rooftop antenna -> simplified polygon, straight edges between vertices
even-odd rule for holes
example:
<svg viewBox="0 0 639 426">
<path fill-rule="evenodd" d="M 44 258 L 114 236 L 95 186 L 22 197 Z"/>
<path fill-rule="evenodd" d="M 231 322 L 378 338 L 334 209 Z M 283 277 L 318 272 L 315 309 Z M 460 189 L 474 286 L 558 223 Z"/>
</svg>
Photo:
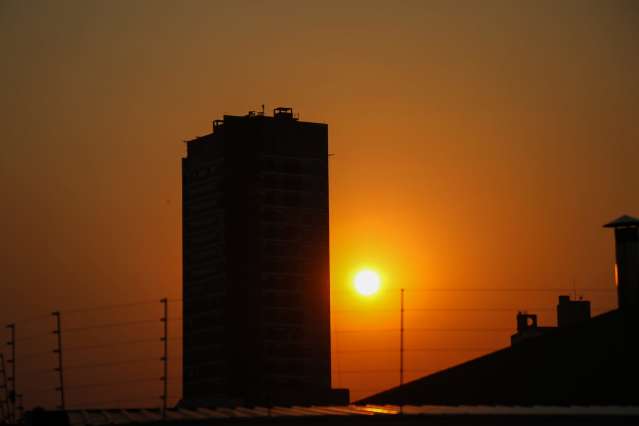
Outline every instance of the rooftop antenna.
<svg viewBox="0 0 639 426">
<path fill-rule="evenodd" d="M 163 421 L 167 419 L 168 384 L 168 298 L 165 297 L 159 301 L 163 306 L 163 317 L 160 319 L 163 324 L 163 330 L 164 332 L 162 338 L 160 339 L 163 343 L 163 355 L 161 359 L 163 366 L 163 375 L 161 379 L 163 385 L 162 406 L 161 413 Z"/>
</svg>

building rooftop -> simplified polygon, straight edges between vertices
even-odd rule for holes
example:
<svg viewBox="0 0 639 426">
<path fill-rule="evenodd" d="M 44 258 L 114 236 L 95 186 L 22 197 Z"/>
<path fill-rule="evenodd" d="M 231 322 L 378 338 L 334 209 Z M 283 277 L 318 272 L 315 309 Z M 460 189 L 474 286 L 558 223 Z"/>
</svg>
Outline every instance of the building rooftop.
<svg viewBox="0 0 639 426">
<path fill-rule="evenodd" d="M 514 345 L 367 397 L 357 402 L 364 404 L 499 405 L 639 405 L 639 396 L 634 392 L 626 392 L 639 378 L 639 365 L 635 362 L 639 350 L 634 333 L 635 325 L 639 323 L 639 317 L 633 312 L 615 310 L 567 327 L 555 328 L 543 334 Z"/>
<path fill-rule="evenodd" d="M 604 227 L 610 228 L 625 227 L 630 227 L 639 226 L 639 219 L 628 215 L 623 215 L 618 218 L 604 225 Z"/>
</svg>

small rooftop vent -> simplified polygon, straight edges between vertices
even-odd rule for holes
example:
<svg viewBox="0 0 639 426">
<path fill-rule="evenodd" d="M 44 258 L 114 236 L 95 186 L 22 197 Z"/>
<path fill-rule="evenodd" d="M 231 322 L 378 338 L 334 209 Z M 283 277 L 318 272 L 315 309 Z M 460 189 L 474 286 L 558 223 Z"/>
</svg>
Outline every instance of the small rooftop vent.
<svg viewBox="0 0 639 426">
<path fill-rule="evenodd" d="M 279 107 L 275 108 L 273 113 L 275 118 L 286 119 L 292 119 L 294 118 L 293 113 L 293 108 L 287 107 Z"/>
</svg>

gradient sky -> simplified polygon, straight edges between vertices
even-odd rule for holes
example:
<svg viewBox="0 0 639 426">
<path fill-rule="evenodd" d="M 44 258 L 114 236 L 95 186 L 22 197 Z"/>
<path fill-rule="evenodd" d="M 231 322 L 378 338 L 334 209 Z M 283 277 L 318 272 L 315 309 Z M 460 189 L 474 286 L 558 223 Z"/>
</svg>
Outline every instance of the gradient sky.
<svg viewBox="0 0 639 426">
<path fill-rule="evenodd" d="M 56 358 L 26 358 L 54 347 L 52 337 L 26 339 L 52 330 L 51 311 L 144 301 L 149 304 L 126 308 L 63 315 L 65 327 L 160 318 L 159 298 L 181 299 L 180 159 L 184 154 L 183 140 L 210 132 L 212 120 L 254 109 L 293 106 L 303 120 L 329 123 L 331 203 L 331 262 L 333 301 L 333 384 L 352 388 L 355 399 L 397 383 L 399 287 L 406 287 L 407 309 L 444 309 L 407 312 L 407 328 L 515 328 L 515 313 L 481 309 L 539 309 L 542 324 L 553 324 L 557 292 L 449 291 L 454 289 L 573 288 L 592 301 L 595 313 L 615 308 L 612 235 L 600 225 L 624 213 L 639 215 L 639 125 L 639 7 L 635 1 L 364 1 L 175 2 L 161 1 L 2 1 L 0 7 L 2 154 L 0 158 L 0 269 L 3 273 L 0 296 L 0 322 L 17 322 L 22 336 L 21 384 L 27 406 L 54 403 L 55 376 L 38 374 L 38 370 L 53 367 Z M 509 343 L 510 331 L 408 331 L 406 347 L 428 351 L 406 353 L 407 378 L 412 379 Z M 69 373 L 69 386 L 160 376 L 160 361 Z M 159 383 L 79 390 L 69 396 L 71 406 L 105 399 L 159 396 Z M 70 345 L 160 336 L 160 325 L 69 333 Z M 110 349 L 105 353 L 68 355 L 70 365 L 161 356 L 156 343 L 144 349 Z M 377 269 L 383 276 L 383 291 L 368 300 L 352 293 L 352 275 L 363 266 Z M 178 359 L 172 361 L 173 393 L 179 395 Z M 171 323 L 171 335 L 179 338 L 179 320 Z M 170 315 L 180 317 L 179 302 L 174 301 Z M 171 349 L 179 357 L 179 339 Z"/>
</svg>

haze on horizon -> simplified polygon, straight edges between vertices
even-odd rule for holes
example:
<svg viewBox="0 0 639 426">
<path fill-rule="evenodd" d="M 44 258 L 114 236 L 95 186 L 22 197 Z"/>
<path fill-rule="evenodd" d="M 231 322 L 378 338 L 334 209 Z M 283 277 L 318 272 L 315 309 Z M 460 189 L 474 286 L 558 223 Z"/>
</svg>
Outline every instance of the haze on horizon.
<svg viewBox="0 0 639 426">
<path fill-rule="evenodd" d="M 0 266 L 3 272 L 0 305 L 0 324 L 67 309 L 141 301 L 159 301 L 131 313 L 106 311 L 66 320 L 69 326 L 131 318 L 157 318 L 160 297 L 181 298 L 181 202 L 180 159 L 184 154 L 183 140 L 210 132 L 212 120 L 257 109 L 291 105 L 304 121 L 328 122 L 330 150 L 331 283 L 333 294 L 333 386 L 351 388 L 354 399 L 398 383 L 396 371 L 365 372 L 393 368 L 397 361 L 397 335 L 388 330 L 398 328 L 399 287 L 405 287 L 407 309 L 445 309 L 407 312 L 407 328 L 515 327 L 514 312 L 456 312 L 448 308 L 505 308 L 539 310 L 541 323 L 552 324 L 558 292 L 433 291 L 451 289 L 573 288 L 592 301 L 595 314 L 616 307 L 612 276 L 613 254 L 612 235 L 600 226 L 623 213 L 639 216 L 639 126 L 639 6 L 634 1 L 438 2 L 256 2 L 249 5 L 230 2 L 37 2 L 1 1 L 0 6 L 0 47 L 6 62 L 0 71 L 4 91 L 0 103 L 4 147 L 0 162 L 1 225 Z M 406 360 L 409 380 L 508 344 L 509 333 L 414 332 L 407 332 L 407 347 L 439 349 L 432 352 L 410 352 Z M 375 269 L 382 277 L 381 291 L 368 299 L 353 292 L 353 275 L 362 268 Z M 49 344 L 35 340 L 23 344 L 33 351 Z M 112 374 L 139 374 L 145 365 Z M 124 338 L 135 338 L 137 330 L 124 330 Z M 179 317 L 179 302 L 174 302 L 171 315 Z M 171 333 L 178 336 L 181 325 L 173 323 Z M 38 380 L 24 378 L 24 387 Z"/>
</svg>

